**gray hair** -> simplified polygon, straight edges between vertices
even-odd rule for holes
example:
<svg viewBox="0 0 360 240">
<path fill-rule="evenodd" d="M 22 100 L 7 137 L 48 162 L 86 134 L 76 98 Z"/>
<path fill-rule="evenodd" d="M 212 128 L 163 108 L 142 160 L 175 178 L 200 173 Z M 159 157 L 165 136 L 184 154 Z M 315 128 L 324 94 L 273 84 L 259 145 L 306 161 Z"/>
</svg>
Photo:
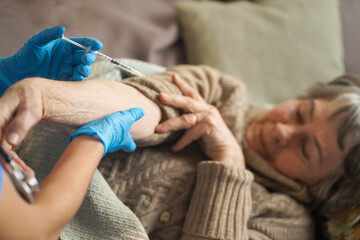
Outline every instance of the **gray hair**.
<svg viewBox="0 0 360 240">
<path fill-rule="evenodd" d="M 329 99 L 336 108 L 335 112 L 331 113 L 330 119 L 340 114 L 345 114 L 337 133 L 338 135 L 337 140 L 338 144 L 342 150 L 346 151 L 344 155 L 343 168 L 338 171 L 331 176 L 322 180 L 310 187 L 310 192 L 313 198 L 313 201 L 320 211 L 329 211 L 350 210 L 360 205 L 360 115 L 360 77 L 348 75 L 344 75 L 326 84 L 319 82 L 313 85 L 302 95 L 298 98 L 323 99 Z M 344 141 L 347 136 L 351 137 L 351 146 L 347 149 L 344 148 Z"/>
</svg>

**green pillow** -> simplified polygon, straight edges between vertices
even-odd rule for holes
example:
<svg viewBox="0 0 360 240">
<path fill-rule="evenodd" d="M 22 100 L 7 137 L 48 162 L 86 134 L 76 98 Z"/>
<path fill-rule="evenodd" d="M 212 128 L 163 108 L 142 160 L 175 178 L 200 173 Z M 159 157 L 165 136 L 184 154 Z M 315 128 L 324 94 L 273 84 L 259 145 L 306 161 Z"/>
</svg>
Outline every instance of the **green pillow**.
<svg viewBox="0 0 360 240">
<path fill-rule="evenodd" d="M 239 1 L 227 3 L 212 1 L 180 1 L 176 5 L 189 64 L 206 64 L 238 77 L 245 82 L 249 91 L 249 102 L 257 105 L 267 103 L 275 104 L 287 99 L 292 98 L 315 81 L 328 81 L 344 73 L 343 58 L 343 47 L 339 13 L 337 0 L 269 0 L 258 3 Z"/>
</svg>

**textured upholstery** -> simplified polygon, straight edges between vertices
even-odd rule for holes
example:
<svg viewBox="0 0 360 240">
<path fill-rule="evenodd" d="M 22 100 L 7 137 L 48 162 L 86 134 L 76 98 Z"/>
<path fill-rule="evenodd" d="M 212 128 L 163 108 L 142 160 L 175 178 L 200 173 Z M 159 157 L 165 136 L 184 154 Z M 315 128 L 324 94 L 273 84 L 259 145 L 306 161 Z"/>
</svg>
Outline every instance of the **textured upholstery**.
<svg viewBox="0 0 360 240">
<path fill-rule="evenodd" d="M 104 43 L 104 53 L 114 57 L 133 58 L 163 65 L 168 66 L 184 62 L 183 48 L 179 37 L 173 4 L 179 0 L 138 0 L 134 1 L 124 0 L 76 0 L 59 0 L 55 1 L 39 0 L 0 0 L 0 28 L 2 35 L 0 39 L 0 57 L 5 57 L 14 53 L 30 36 L 46 27 L 62 24 L 66 27 L 68 36 L 89 36 L 97 38 Z M 356 23 L 360 22 L 360 0 L 341 0 L 340 8 L 343 22 L 343 27 L 345 51 L 345 65 L 348 73 L 360 73 L 360 30 Z"/>
</svg>

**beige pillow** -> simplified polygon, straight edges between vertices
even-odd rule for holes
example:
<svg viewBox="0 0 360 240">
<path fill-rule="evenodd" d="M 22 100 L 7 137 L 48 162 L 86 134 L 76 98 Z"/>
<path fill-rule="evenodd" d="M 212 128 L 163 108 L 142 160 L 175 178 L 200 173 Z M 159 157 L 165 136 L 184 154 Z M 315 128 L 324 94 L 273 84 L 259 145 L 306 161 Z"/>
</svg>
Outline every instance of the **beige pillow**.
<svg viewBox="0 0 360 240">
<path fill-rule="evenodd" d="M 257 3 L 239 1 L 224 3 L 214 1 L 192 2 L 179 2 L 176 6 L 185 44 L 188 63 L 193 64 L 207 64 L 238 77 L 246 83 L 249 93 L 250 102 L 256 105 L 262 105 L 266 103 L 276 104 L 284 100 L 292 98 L 315 81 L 328 81 L 344 73 L 343 58 L 343 47 L 341 34 L 340 19 L 337 0 L 268 0 Z"/>
</svg>

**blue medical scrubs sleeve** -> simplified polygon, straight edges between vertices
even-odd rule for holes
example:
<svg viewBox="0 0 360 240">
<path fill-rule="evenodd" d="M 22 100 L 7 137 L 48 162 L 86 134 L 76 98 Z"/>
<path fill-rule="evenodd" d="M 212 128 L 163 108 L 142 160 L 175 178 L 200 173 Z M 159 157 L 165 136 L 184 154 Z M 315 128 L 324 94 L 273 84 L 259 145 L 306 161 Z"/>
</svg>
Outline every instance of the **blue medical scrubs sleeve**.
<svg viewBox="0 0 360 240">
<path fill-rule="evenodd" d="M 8 87 L 9 87 L 14 83 L 16 82 L 13 75 L 10 70 L 6 63 L 6 58 L 2 58 L 4 59 L 0 59 L 0 95 L 1 97 Z"/>
<path fill-rule="evenodd" d="M 0 198 L 1 198 L 3 186 L 3 173 L 4 171 L 2 166 L 0 163 Z"/>
</svg>

